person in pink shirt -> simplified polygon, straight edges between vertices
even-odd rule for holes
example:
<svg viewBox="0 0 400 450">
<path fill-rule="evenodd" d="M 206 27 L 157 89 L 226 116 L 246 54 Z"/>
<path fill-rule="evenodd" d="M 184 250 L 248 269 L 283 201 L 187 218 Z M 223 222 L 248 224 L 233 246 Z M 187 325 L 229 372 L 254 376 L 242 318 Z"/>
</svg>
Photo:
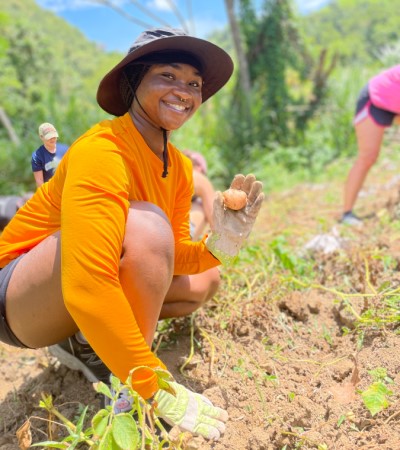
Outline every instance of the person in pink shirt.
<svg viewBox="0 0 400 450">
<path fill-rule="evenodd" d="M 379 155 L 384 135 L 385 129 L 395 123 L 400 124 L 400 65 L 396 65 L 372 77 L 367 84 L 361 91 L 358 97 L 354 122 L 358 148 L 358 156 L 348 175 L 344 191 L 344 203 L 343 214 L 339 222 L 350 225 L 362 225 L 362 220 L 353 213 L 353 208 L 363 184 L 369 171 L 376 161 Z"/>
</svg>

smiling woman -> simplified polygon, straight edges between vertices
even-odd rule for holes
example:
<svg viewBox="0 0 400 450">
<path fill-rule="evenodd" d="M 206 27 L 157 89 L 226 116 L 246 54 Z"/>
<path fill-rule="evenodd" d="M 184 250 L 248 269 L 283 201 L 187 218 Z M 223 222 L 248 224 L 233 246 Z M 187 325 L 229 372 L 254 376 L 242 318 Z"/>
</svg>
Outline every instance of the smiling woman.
<svg viewBox="0 0 400 450">
<path fill-rule="evenodd" d="M 135 99 L 138 103 L 138 97 L 142 98 L 142 93 L 145 93 L 146 100 L 150 105 L 154 103 L 151 98 L 152 95 L 160 100 L 162 104 L 169 105 L 174 111 L 187 113 L 181 118 L 186 120 L 191 117 L 201 104 L 202 98 L 201 92 L 202 86 L 202 78 L 197 69 L 187 64 L 169 64 L 159 64 L 151 66 L 149 71 L 144 77 L 138 89 Z M 173 130 L 179 128 L 183 123 L 175 125 L 163 126 L 168 130 Z M 160 118 L 165 119 L 162 113 L 157 113 Z"/>
<path fill-rule="evenodd" d="M 149 147 L 153 149 L 154 153 L 162 159 L 162 149 L 158 148 L 159 130 L 172 131 L 181 127 L 198 109 L 202 101 L 202 77 L 197 69 L 191 65 L 180 63 L 167 63 L 145 66 L 147 70 L 135 93 L 129 111 L 137 127 L 144 137 Z"/>
<path fill-rule="evenodd" d="M 211 439 L 218 439 L 225 429 L 228 412 L 211 404 L 208 399 L 173 382 L 177 397 L 159 389 L 155 368 L 167 368 L 150 350 L 159 318 L 182 316 L 193 312 L 214 295 L 220 283 L 218 264 L 232 262 L 250 231 L 263 201 L 262 184 L 252 176 L 236 176 L 231 186 L 242 190 L 248 195 L 248 206 L 240 211 L 225 211 L 221 194 L 214 202 L 215 227 L 207 240 L 192 242 L 190 238 L 189 216 L 193 191 L 192 167 L 188 158 L 169 142 L 171 133 L 183 125 L 205 101 L 217 92 L 229 79 L 233 70 L 232 60 L 225 51 L 211 43 L 172 29 L 156 29 L 143 32 L 131 48 L 127 56 L 100 81 L 97 96 L 98 104 L 107 112 L 118 117 L 98 123 L 71 146 L 51 179 L 38 188 L 33 196 L 17 213 L 0 236 L 0 340 L 14 346 L 35 348 L 47 346 L 68 365 L 80 369 L 93 381 L 98 379 L 107 382 L 110 371 L 124 382 L 133 368 L 132 387 L 145 399 L 156 398 L 158 415 L 184 429 Z M 117 412 L 130 405 L 129 399 L 121 399 Z"/>
</svg>

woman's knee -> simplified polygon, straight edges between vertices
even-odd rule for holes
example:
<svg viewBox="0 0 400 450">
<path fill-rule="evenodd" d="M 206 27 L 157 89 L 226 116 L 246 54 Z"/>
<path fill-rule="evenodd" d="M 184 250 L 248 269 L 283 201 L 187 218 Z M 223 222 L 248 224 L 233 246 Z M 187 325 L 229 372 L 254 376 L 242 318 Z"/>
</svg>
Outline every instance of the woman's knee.
<svg viewBox="0 0 400 450">
<path fill-rule="evenodd" d="M 368 152 L 361 154 L 360 154 L 358 159 L 360 164 L 365 170 L 369 170 L 376 162 L 378 158 L 379 152 L 374 152 L 366 153 Z"/>
<path fill-rule="evenodd" d="M 206 295 L 205 301 L 207 301 L 213 297 L 217 292 L 221 283 L 220 270 L 216 267 L 208 270 L 208 291 Z"/>
<path fill-rule="evenodd" d="M 125 236 L 123 244 L 123 256 L 136 256 L 142 260 L 145 256 L 154 255 L 159 255 L 173 263 L 174 253 L 174 238 L 171 225 L 166 215 L 160 208 L 153 204 L 148 202 L 131 202 L 126 227 Z"/>
<path fill-rule="evenodd" d="M 208 270 L 202 273 L 195 275 L 190 275 L 191 281 L 191 295 L 188 300 L 198 303 L 198 307 L 202 305 L 206 302 L 210 300 L 217 292 L 219 288 L 221 282 L 219 269 L 215 267 Z"/>
</svg>

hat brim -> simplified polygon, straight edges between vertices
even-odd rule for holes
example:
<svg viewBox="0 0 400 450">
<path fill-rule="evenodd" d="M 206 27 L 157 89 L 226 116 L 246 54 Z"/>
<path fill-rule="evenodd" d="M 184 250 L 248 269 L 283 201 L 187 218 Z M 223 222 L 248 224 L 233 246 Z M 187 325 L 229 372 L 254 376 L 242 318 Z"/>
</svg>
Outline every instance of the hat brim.
<svg viewBox="0 0 400 450">
<path fill-rule="evenodd" d="M 141 57 L 150 53 L 168 50 L 175 51 L 184 51 L 193 54 L 201 63 L 203 70 L 202 74 L 204 82 L 202 90 L 202 101 L 203 103 L 213 95 L 225 85 L 233 73 L 233 62 L 231 58 L 223 49 L 208 41 L 190 36 L 184 35 L 180 36 L 170 36 L 155 40 L 141 46 L 130 53 L 118 64 L 109 72 L 104 76 L 99 85 L 97 93 L 97 101 L 101 108 L 112 115 L 120 116 L 126 113 L 128 109 L 124 103 L 120 91 L 120 80 L 122 72 L 125 66 Z"/>
<path fill-rule="evenodd" d="M 44 140 L 49 140 L 53 138 L 58 138 L 59 136 L 57 132 L 50 132 L 46 134 L 47 135 L 42 136 Z"/>
</svg>

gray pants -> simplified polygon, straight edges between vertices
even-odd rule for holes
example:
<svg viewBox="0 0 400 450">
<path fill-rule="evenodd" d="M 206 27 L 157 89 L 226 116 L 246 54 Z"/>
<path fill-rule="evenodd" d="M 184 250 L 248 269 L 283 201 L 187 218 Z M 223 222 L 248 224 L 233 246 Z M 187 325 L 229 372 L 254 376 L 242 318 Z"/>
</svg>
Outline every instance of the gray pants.
<svg viewBox="0 0 400 450">
<path fill-rule="evenodd" d="M 24 255 L 20 255 L 19 257 L 12 261 L 7 265 L 4 268 L 0 269 L 0 341 L 12 346 L 23 348 L 30 348 L 22 343 L 18 339 L 11 330 L 7 322 L 6 317 L 6 294 L 9 282 L 12 274 L 16 266 L 19 261 Z"/>
</svg>

